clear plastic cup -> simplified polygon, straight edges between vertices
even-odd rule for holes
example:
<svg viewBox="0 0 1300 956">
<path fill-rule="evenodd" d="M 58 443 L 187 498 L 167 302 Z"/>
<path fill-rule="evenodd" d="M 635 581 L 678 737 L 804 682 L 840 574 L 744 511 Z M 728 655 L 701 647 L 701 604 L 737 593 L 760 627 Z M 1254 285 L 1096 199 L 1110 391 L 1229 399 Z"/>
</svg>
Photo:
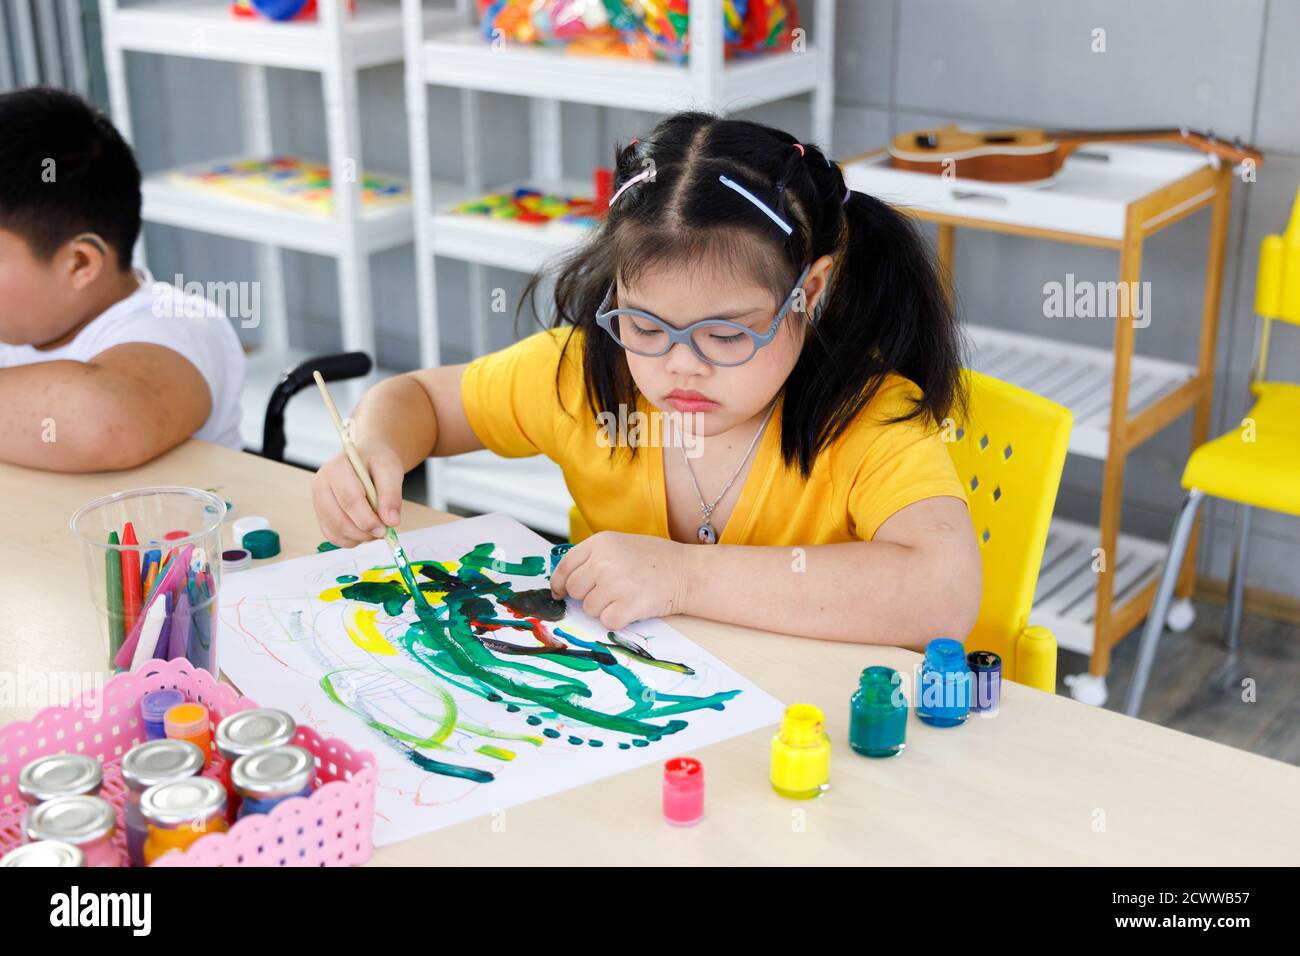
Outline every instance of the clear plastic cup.
<svg viewBox="0 0 1300 956">
<path fill-rule="evenodd" d="M 183 487 L 153 487 L 122 492 L 96 499 L 80 508 L 71 518 L 70 528 L 82 543 L 92 600 L 110 668 L 131 669 L 132 660 L 183 657 L 217 676 L 217 598 L 221 567 L 222 525 L 227 505 L 220 497 L 206 491 Z M 139 604 L 132 622 L 132 603 L 126 568 L 139 568 Z M 151 591 L 146 589 L 150 552 L 157 552 L 158 568 Z M 119 541 L 129 521 L 139 542 L 129 546 Z M 115 568 L 121 576 L 121 598 L 110 570 Z M 110 544 L 109 532 L 117 532 L 119 543 Z M 141 644 L 148 652 L 138 655 Z"/>
</svg>

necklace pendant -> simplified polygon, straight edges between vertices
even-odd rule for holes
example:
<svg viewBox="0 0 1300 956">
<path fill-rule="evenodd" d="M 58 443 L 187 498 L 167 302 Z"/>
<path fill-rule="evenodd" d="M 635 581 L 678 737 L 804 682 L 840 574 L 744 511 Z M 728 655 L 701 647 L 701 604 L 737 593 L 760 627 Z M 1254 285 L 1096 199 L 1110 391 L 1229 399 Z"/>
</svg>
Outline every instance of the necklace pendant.
<svg viewBox="0 0 1300 956">
<path fill-rule="evenodd" d="M 697 539 L 700 544 L 716 544 L 716 534 L 715 530 L 710 523 L 706 521 L 697 528 Z"/>
</svg>

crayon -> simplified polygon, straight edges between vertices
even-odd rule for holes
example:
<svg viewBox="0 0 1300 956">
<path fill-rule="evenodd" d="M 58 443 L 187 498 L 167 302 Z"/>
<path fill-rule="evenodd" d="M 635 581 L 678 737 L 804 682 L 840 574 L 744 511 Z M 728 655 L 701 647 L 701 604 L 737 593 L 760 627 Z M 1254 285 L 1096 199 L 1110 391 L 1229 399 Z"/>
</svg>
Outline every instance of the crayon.
<svg viewBox="0 0 1300 956">
<path fill-rule="evenodd" d="M 157 578 L 159 570 L 159 564 L 154 561 L 149 567 L 142 590 L 146 600 L 152 594 Z"/>
<path fill-rule="evenodd" d="M 121 555 L 115 546 L 119 544 L 119 538 L 116 530 L 108 533 L 108 548 L 106 552 L 106 570 L 107 608 L 109 620 L 110 646 L 110 656 L 115 656 L 121 648 L 126 636 L 126 630 L 123 615 L 122 568 Z"/>
<path fill-rule="evenodd" d="M 159 656 L 169 660 L 186 657 L 191 622 L 190 617 L 190 601 L 186 592 L 178 589 L 178 595 L 172 613 L 168 647 Z"/>
<path fill-rule="evenodd" d="M 124 548 L 121 552 L 123 591 L 123 602 L 124 627 L 129 633 L 141 611 L 141 553 L 133 548 Z M 132 523 L 127 521 L 120 541 L 124 545 L 139 545 Z"/>
<path fill-rule="evenodd" d="M 158 639 L 155 645 L 152 656 L 155 659 L 164 660 L 168 659 L 169 637 L 175 621 L 173 594 L 169 593 L 164 596 L 165 604 L 165 615 Z"/>
</svg>

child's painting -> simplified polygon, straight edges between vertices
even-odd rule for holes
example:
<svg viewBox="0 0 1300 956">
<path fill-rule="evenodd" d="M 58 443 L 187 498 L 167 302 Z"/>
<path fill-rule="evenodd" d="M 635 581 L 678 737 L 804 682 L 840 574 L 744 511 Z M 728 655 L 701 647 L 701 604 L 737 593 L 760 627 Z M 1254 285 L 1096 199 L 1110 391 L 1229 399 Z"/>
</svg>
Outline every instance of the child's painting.
<svg viewBox="0 0 1300 956">
<path fill-rule="evenodd" d="M 612 633 L 581 611 L 580 601 L 550 597 L 550 543 L 506 515 L 489 514 L 401 535 L 411 566 L 402 573 L 382 540 L 349 550 L 334 550 L 222 578 L 219 666 L 245 695 L 375 754 L 380 767 L 374 843 L 382 845 L 667 758 L 780 721 L 781 704 L 657 618 Z"/>
</svg>

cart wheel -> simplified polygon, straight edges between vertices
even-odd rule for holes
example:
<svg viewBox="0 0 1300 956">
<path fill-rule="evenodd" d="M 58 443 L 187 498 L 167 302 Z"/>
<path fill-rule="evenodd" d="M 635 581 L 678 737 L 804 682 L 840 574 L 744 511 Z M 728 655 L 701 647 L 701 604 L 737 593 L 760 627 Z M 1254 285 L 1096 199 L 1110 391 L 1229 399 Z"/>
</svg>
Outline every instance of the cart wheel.
<svg viewBox="0 0 1300 956">
<path fill-rule="evenodd" d="M 1176 633 L 1182 633 L 1188 630 L 1196 620 L 1196 609 L 1190 600 L 1185 598 L 1172 601 L 1166 616 L 1166 624 L 1170 630 Z"/>
<path fill-rule="evenodd" d="M 1104 706 L 1108 698 L 1107 682 L 1105 676 L 1096 676 L 1086 673 L 1064 676 L 1064 682 L 1069 689 L 1072 697 L 1076 700 L 1083 703 L 1098 707 Z"/>
</svg>

